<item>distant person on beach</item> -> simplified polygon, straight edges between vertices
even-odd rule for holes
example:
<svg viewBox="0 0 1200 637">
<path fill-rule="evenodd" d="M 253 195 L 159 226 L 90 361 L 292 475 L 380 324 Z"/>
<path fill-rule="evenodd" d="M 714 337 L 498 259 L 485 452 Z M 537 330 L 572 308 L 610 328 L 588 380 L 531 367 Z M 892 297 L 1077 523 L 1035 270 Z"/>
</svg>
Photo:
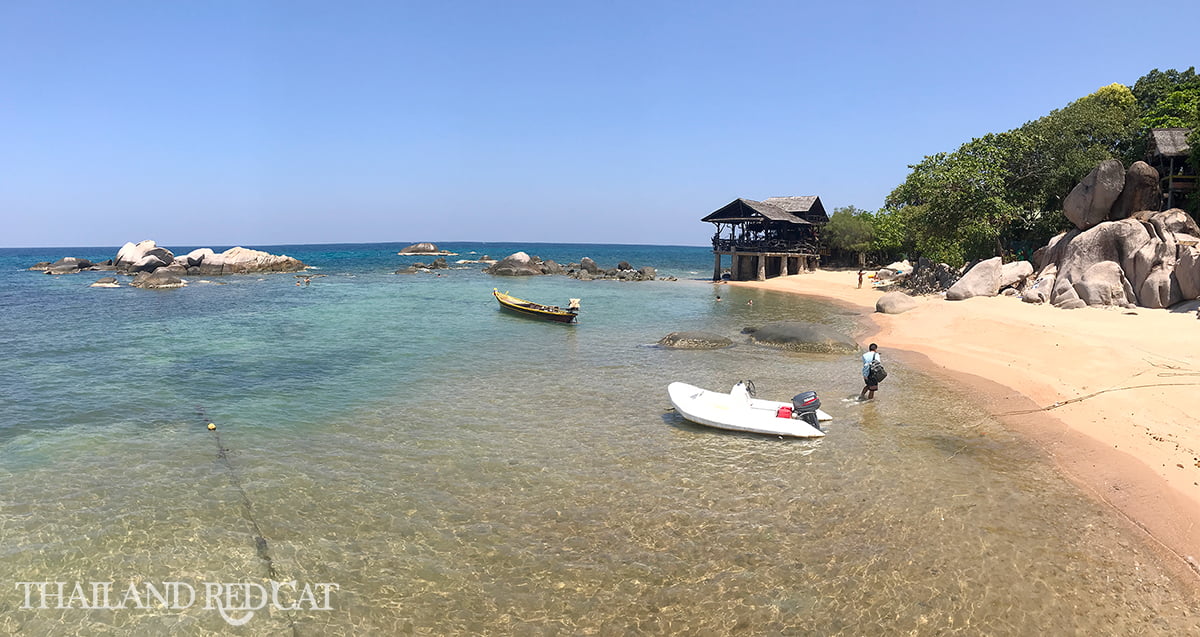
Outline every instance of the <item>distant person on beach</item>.
<svg viewBox="0 0 1200 637">
<path fill-rule="evenodd" d="M 864 270 L 860 268 L 859 272 L 858 273 L 858 288 L 861 288 L 863 283 L 864 275 Z"/>
<path fill-rule="evenodd" d="M 877 361 L 881 362 L 881 358 L 879 357 L 877 344 L 871 343 L 868 351 L 862 355 L 863 365 L 862 370 L 862 374 L 864 381 L 864 387 L 860 395 L 860 400 L 867 399 L 873 399 L 876 390 L 878 390 L 878 382 L 873 384 L 870 375 L 870 368 L 872 363 Z"/>
</svg>

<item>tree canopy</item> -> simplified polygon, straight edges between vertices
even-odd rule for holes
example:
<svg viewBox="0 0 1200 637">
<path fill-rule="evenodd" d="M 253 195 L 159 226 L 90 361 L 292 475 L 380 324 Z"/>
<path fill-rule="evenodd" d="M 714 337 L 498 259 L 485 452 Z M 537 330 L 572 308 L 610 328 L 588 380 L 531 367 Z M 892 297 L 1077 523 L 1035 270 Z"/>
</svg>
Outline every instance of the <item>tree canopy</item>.
<svg viewBox="0 0 1200 637">
<path fill-rule="evenodd" d="M 956 265 L 972 259 L 1001 254 L 1016 244 L 1044 243 L 1069 223 L 1061 213 L 1063 200 L 1075 185 L 1103 160 L 1116 158 L 1126 165 L 1143 157 L 1151 127 L 1192 127 L 1193 166 L 1200 165 L 1200 79 L 1190 67 L 1186 72 L 1152 70 L 1131 88 L 1113 83 L 1016 129 L 985 135 L 962 144 L 957 150 L 928 156 L 911 168 L 908 178 L 887 197 L 884 208 L 871 217 L 875 249 L 894 255 L 916 253 Z M 1193 211 L 1200 202 L 1192 201 Z"/>
</svg>

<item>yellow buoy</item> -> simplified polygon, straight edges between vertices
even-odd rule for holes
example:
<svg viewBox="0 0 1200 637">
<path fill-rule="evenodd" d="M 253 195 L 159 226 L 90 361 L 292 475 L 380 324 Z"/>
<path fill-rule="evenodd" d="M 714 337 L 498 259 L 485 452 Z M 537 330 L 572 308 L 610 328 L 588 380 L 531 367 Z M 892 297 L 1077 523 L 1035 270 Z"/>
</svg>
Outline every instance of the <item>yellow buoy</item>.
<svg viewBox="0 0 1200 637">
<path fill-rule="evenodd" d="M 214 430 L 216 429 L 216 425 L 213 423 L 209 423 L 208 425 L 208 429 L 210 430 Z"/>
</svg>

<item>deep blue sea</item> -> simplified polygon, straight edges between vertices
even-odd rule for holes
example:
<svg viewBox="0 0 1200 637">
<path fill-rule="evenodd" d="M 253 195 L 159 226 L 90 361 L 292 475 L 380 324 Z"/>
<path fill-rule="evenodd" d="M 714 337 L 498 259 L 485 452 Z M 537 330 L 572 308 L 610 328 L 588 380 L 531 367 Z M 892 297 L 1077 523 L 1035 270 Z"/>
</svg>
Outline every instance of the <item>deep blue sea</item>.
<svg viewBox="0 0 1200 637">
<path fill-rule="evenodd" d="M 119 248 L 0 249 L 0 634 L 504 635 L 757 634 L 870 635 L 1197 634 L 1200 611 L 1124 523 L 1059 477 L 1034 446 L 1011 435 L 960 392 L 894 362 L 876 402 L 855 402 L 861 383 L 858 356 L 791 353 L 749 344 L 741 330 L 775 320 L 806 320 L 861 336 L 861 316 L 802 297 L 711 283 L 711 251 L 698 247 L 450 242 L 450 271 L 404 275 L 393 272 L 427 256 L 398 256 L 402 244 L 247 246 L 300 258 L 317 277 L 304 286 L 292 273 L 193 278 L 182 289 L 91 288 L 101 271 L 52 277 L 26 268 L 66 256 L 108 260 Z M 743 378 L 753 379 L 762 397 L 785 401 L 801 390 L 815 389 L 835 419 L 819 442 L 721 433 L 687 424 L 671 411 L 665 388 L 673 379 L 722 390 Z M 646 282 L 580 281 L 561 276 L 502 279 L 456 261 L 505 256 L 519 250 L 567 264 L 589 256 L 605 268 L 624 260 L 678 279 Z M 498 311 L 492 288 L 547 304 L 583 299 L 577 326 L 538 322 Z M 729 336 L 736 346 L 717 351 L 675 351 L 653 346 L 666 333 L 701 329 Z M 180 255 L 197 246 L 165 246 Z"/>
</svg>

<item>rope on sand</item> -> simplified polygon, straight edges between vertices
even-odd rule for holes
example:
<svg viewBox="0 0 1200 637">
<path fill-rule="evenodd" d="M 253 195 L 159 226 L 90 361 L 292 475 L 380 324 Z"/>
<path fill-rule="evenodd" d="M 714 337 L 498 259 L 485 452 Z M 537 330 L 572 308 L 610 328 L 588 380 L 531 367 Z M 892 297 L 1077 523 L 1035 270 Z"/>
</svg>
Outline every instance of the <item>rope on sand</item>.
<svg viewBox="0 0 1200 637">
<path fill-rule="evenodd" d="M 1022 415 L 1051 410 L 1098 396 L 1105 393 L 1119 391 L 1160 387 L 1191 386 L 1195 386 L 1200 385 L 1200 382 L 1192 382 L 1190 383 L 1163 383 L 1129 386 L 1106 389 L 1086 395 L 1063 401 L 1056 402 L 1051 405 L 1043 407 L 1024 410 L 1020 410 L 993 414 L 993 416 L 999 417 L 1017 415 Z"/>
<path fill-rule="evenodd" d="M 229 458 L 229 449 L 223 445 L 217 426 L 209 420 L 203 407 L 196 406 L 197 413 L 203 421 L 208 423 L 207 428 L 213 434 L 217 449 L 217 457 L 225 467 L 231 482 L 240 495 L 245 516 L 249 523 L 253 532 L 256 554 L 265 566 L 268 578 L 273 581 L 281 581 L 277 570 L 269 553 L 269 547 L 261 526 L 255 516 L 253 506 L 243 485 L 238 473 Z M 289 609 L 284 609 L 293 636 L 299 637 L 299 630 Z"/>
</svg>

